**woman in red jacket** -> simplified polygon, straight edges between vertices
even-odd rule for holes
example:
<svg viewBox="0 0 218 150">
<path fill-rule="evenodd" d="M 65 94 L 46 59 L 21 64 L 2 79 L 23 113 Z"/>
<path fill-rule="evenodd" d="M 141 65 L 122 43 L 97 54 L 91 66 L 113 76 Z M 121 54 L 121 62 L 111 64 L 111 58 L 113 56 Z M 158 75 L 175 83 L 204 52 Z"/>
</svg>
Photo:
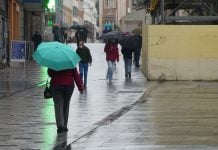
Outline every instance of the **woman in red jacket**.
<svg viewBox="0 0 218 150">
<path fill-rule="evenodd" d="M 56 120 L 57 130 L 58 133 L 67 132 L 68 130 L 67 126 L 69 113 L 69 109 L 70 101 L 74 88 L 74 82 L 75 82 L 81 94 L 83 93 L 83 85 L 79 75 L 77 71 L 77 69 L 69 69 L 65 70 L 57 71 L 50 69 L 48 69 L 48 74 L 51 78 L 51 89 L 54 103 L 55 113 Z"/>
<path fill-rule="evenodd" d="M 111 83 L 113 75 L 113 72 L 115 68 L 115 63 L 116 61 L 119 62 L 119 55 L 118 48 L 116 43 L 111 41 L 110 39 L 107 44 L 105 46 L 104 51 L 106 54 L 106 59 L 108 66 L 107 74 L 106 79 L 109 79 L 110 84 Z"/>
</svg>

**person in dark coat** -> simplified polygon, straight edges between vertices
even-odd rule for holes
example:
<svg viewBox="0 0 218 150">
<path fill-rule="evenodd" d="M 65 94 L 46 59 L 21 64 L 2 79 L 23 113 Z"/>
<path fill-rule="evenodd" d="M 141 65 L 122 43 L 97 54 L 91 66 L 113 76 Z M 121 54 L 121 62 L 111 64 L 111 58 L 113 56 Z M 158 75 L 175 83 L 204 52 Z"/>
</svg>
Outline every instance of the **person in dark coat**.
<svg viewBox="0 0 218 150">
<path fill-rule="evenodd" d="M 54 41 L 62 42 L 61 38 L 60 37 L 60 31 L 58 29 L 54 31 Z"/>
<path fill-rule="evenodd" d="M 84 45 L 84 41 L 80 41 L 79 43 L 79 47 L 77 48 L 76 53 L 80 56 L 81 60 L 79 63 L 79 68 L 80 76 L 84 84 L 85 89 L 87 87 L 87 83 L 88 67 L 90 63 L 90 66 L 92 62 L 92 58 L 89 48 Z M 84 80 L 83 78 L 84 76 Z"/>
<path fill-rule="evenodd" d="M 42 37 L 40 33 L 37 31 L 36 31 L 32 38 L 32 40 L 34 43 L 34 50 L 35 52 L 38 46 L 42 41 Z"/>
<path fill-rule="evenodd" d="M 83 87 L 82 82 L 76 68 L 74 69 L 68 69 L 59 71 L 51 70 L 53 69 L 48 69 L 48 74 L 51 78 L 50 84 L 54 103 L 55 113 L 56 122 L 57 128 L 57 133 L 63 133 L 68 131 L 67 125 L 68 121 L 69 111 L 70 101 L 72 94 L 74 90 L 75 84 L 75 82 L 81 94 L 83 93 Z"/>
<path fill-rule="evenodd" d="M 82 41 L 87 42 L 87 40 L 88 30 L 86 29 L 79 29 L 81 30 L 77 30 L 75 34 L 76 39 L 77 43 L 78 48 L 79 46 L 79 41 Z"/>
<path fill-rule="evenodd" d="M 137 35 L 140 39 L 140 41 L 139 46 L 140 44 L 139 48 L 134 51 L 134 59 L 135 65 L 136 67 L 140 67 L 140 61 L 141 53 L 141 49 L 142 45 L 141 47 L 142 43 L 142 36 L 141 35 Z"/>
<path fill-rule="evenodd" d="M 127 77 L 131 78 L 131 71 L 132 61 L 132 57 L 133 51 L 129 49 L 125 48 L 123 48 L 122 47 L 121 52 L 123 55 L 124 62 L 125 68 L 125 77 Z"/>
<path fill-rule="evenodd" d="M 68 43 L 68 36 L 67 31 L 64 31 L 64 36 L 63 37 L 64 41 L 63 39 L 64 42 L 62 43 Z"/>
</svg>

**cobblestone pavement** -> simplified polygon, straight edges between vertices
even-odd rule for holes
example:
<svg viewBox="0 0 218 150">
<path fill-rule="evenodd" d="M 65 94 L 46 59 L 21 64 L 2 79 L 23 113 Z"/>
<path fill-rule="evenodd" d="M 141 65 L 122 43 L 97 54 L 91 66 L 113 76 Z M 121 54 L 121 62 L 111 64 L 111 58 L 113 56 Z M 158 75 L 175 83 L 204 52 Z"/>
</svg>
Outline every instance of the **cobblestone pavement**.
<svg viewBox="0 0 218 150">
<path fill-rule="evenodd" d="M 93 63 L 89 70 L 88 83 L 87 89 L 83 95 L 80 95 L 76 87 L 71 100 L 69 123 L 69 131 L 67 135 L 57 136 L 54 114 L 53 101 L 43 99 L 44 84 L 47 78 L 46 69 L 39 66 L 33 62 L 26 63 L 26 68 L 18 67 L 12 67 L 0 72 L 0 143 L 0 150 L 14 150 L 21 149 L 25 150 L 38 149 L 46 150 L 55 149 L 60 149 L 57 147 L 64 147 L 86 136 L 90 132 L 99 127 L 106 122 L 101 123 L 101 121 L 112 121 L 107 116 L 115 112 L 123 113 L 122 109 L 136 102 L 142 94 L 150 85 L 146 81 L 140 70 L 133 67 L 132 79 L 125 79 L 122 57 L 120 57 L 121 61 L 117 63 L 113 83 L 109 84 L 105 79 L 107 67 L 102 44 L 89 44 L 93 58 Z"/>
<path fill-rule="evenodd" d="M 147 94 L 141 102 L 137 104 L 128 112 L 113 122 L 102 126 L 76 141 L 73 142 L 68 148 L 75 150 L 217 150 L 218 148 L 218 92 L 218 83 L 214 82 L 165 82 L 157 85 Z"/>
</svg>

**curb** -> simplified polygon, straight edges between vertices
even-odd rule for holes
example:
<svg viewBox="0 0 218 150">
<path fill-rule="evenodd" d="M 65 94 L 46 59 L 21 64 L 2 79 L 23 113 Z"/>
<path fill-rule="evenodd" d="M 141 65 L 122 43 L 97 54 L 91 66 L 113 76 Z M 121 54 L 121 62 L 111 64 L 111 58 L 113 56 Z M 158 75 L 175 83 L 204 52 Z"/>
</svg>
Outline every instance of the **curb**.
<svg viewBox="0 0 218 150">
<path fill-rule="evenodd" d="M 78 132 L 74 137 L 65 139 L 69 142 L 67 142 L 69 144 L 65 147 L 63 147 L 61 148 L 68 149 L 69 149 L 72 143 L 73 144 L 77 142 L 77 141 L 86 136 L 89 135 L 93 134 L 98 128 L 102 126 L 111 124 L 112 123 L 119 118 L 131 110 L 132 110 L 133 107 L 139 104 L 147 102 L 149 97 L 150 97 L 151 92 L 161 83 L 155 82 L 154 83 L 150 83 L 151 85 L 150 84 L 143 93 L 143 94 L 140 95 L 134 103 L 127 105 L 112 113 L 106 116 L 106 117 L 99 121 Z M 67 141 L 62 141 L 64 142 L 62 142 L 55 146 L 56 147 L 60 146 Z"/>
</svg>

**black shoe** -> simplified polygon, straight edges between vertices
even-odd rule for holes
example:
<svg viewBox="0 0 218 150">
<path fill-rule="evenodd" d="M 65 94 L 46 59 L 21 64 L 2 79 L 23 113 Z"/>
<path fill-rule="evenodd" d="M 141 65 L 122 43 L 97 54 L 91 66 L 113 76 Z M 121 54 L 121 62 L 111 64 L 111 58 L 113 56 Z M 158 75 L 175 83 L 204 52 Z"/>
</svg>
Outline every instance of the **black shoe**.
<svg viewBox="0 0 218 150">
<path fill-rule="evenodd" d="M 136 68 L 137 66 L 137 68 L 141 66 L 139 65 L 135 65 Z"/>
<path fill-rule="evenodd" d="M 128 76 L 128 74 L 125 74 L 126 79 Z"/>
<path fill-rule="evenodd" d="M 131 73 L 129 71 L 128 76 L 129 74 L 129 78 L 131 78 Z"/>
<path fill-rule="evenodd" d="M 58 133 L 63 133 L 68 132 L 68 129 L 64 127 L 58 127 L 57 132 Z"/>
</svg>

